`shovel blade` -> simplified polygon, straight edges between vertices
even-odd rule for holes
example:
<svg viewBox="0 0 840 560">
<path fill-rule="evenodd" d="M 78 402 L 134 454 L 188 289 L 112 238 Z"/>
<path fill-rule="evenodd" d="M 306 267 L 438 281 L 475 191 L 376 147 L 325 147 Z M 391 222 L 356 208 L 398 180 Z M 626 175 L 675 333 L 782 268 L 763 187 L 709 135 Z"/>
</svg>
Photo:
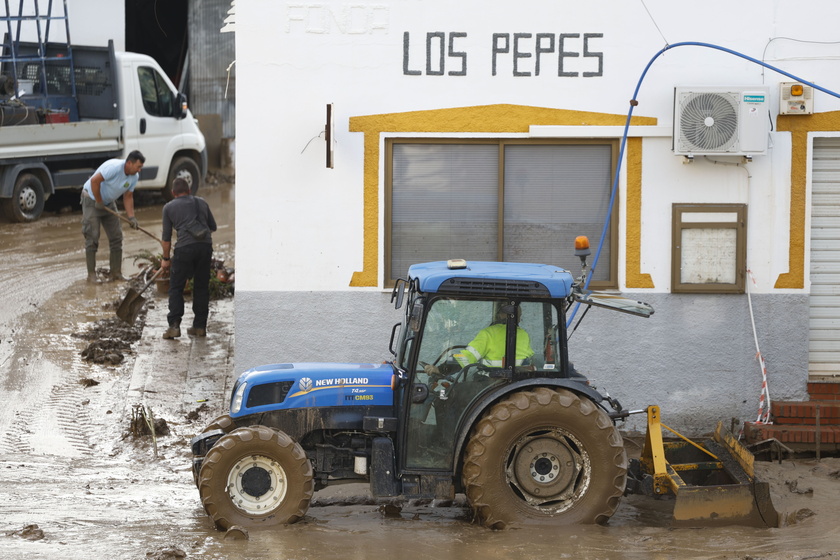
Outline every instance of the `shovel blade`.
<svg viewBox="0 0 840 560">
<path fill-rule="evenodd" d="M 775 510 L 769 500 L 769 493 L 766 488 L 757 490 L 751 483 L 702 487 L 681 487 L 677 493 L 673 514 L 675 526 L 717 526 L 740 525 L 756 527 L 777 527 L 778 518 Z"/>
<path fill-rule="evenodd" d="M 118 308 L 116 314 L 118 318 L 129 324 L 133 325 L 139 313 L 146 301 L 139 292 L 132 288 L 130 288 Z"/>
</svg>

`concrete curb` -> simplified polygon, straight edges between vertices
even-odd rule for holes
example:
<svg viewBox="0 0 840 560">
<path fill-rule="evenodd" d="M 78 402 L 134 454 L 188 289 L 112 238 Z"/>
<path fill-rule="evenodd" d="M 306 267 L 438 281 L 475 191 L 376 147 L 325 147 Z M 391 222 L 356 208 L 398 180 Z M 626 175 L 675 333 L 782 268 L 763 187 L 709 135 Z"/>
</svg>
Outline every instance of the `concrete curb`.
<svg viewBox="0 0 840 560">
<path fill-rule="evenodd" d="M 220 414 L 226 410 L 230 388 L 234 379 L 233 364 L 234 336 L 234 302 L 232 298 L 211 301 L 207 337 L 197 338 L 188 336 L 186 330 L 193 318 L 188 300 L 180 338 L 168 340 L 161 337 L 166 328 L 168 307 L 165 297 L 157 297 L 150 302 L 142 335 L 136 346 L 136 357 L 127 395 L 127 401 L 148 406 L 153 410 L 156 416 L 187 414 L 206 403 L 211 415 Z"/>
</svg>

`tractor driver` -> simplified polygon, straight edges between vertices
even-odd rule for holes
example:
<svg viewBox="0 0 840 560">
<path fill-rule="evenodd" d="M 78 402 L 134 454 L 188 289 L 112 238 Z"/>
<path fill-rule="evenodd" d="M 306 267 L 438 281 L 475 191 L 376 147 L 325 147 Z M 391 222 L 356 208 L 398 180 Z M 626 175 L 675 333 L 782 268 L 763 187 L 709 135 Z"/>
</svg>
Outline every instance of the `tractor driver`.
<svg viewBox="0 0 840 560">
<path fill-rule="evenodd" d="M 502 368 L 504 363 L 508 317 L 516 312 L 517 331 L 516 336 L 516 366 L 522 366 L 534 355 L 534 351 L 531 347 L 529 335 L 524 329 L 518 326 L 521 316 L 521 308 L 509 304 L 500 306 L 494 322 L 477 333 L 468 346 L 452 356 L 461 368 L 473 363 L 479 363 L 484 366 Z M 433 375 L 441 375 L 438 367 L 432 364 L 428 364 L 423 367 L 426 374 Z"/>
</svg>

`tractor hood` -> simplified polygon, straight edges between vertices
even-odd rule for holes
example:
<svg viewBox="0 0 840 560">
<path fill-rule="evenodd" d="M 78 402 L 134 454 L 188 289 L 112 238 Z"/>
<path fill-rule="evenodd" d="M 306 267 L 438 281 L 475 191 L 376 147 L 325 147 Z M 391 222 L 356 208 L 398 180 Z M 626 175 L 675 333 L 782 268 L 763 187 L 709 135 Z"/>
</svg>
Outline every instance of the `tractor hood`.
<svg viewBox="0 0 840 560">
<path fill-rule="evenodd" d="M 395 373 L 391 364 L 360 363 L 356 364 L 328 363 L 285 363 L 258 366 L 241 374 L 235 385 L 231 401 L 231 418 L 275 410 L 320 407 L 371 406 L 393 406 L 392 379 Z"/>
</svg>

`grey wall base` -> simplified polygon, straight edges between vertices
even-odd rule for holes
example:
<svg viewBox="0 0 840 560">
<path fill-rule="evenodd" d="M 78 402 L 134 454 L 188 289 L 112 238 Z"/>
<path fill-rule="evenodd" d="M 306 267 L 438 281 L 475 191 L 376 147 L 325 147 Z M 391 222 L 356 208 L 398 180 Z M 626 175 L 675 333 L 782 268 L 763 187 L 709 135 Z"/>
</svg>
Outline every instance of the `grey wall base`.
<svg viewBox="0 0 840 560">
<path fill-rule="evenodd" d="M 757 418 L 762 380 L 746 295 L 623 294 L 652 304 L 656 311 L 649 320 L 593 307 L 569 340 L 570 354 L 576 368 L 590 378 L 592 385 L 618 399 L 627 409 L 641 409 L 649 405 L 660 405 L 664 423 L 691 437 L 711 432 L 720 419 L 728 427 L 734 418 L 736 422 L 751 421 Z M 237 291 L 235 305 L 236 348 L 235 359 L 237 372 L 266 363 L 324 361 L 351 362 L 382 362 L 393 358 L 387 348 L 393 325 L 401 320 L 403 310 L 395 310 L 386 292 L 247 292 Z M 808 337 L 808 295 L 752 295 L 753 310 L 760 349 L 767 363 L 768 386 L 772 400 L 807 399 Z M 644 416 L 639 415 L 618 426 L 622 429 L 645 431 Z M 579 309 L 575 321 L 583 314 Z"/>
</svg>

